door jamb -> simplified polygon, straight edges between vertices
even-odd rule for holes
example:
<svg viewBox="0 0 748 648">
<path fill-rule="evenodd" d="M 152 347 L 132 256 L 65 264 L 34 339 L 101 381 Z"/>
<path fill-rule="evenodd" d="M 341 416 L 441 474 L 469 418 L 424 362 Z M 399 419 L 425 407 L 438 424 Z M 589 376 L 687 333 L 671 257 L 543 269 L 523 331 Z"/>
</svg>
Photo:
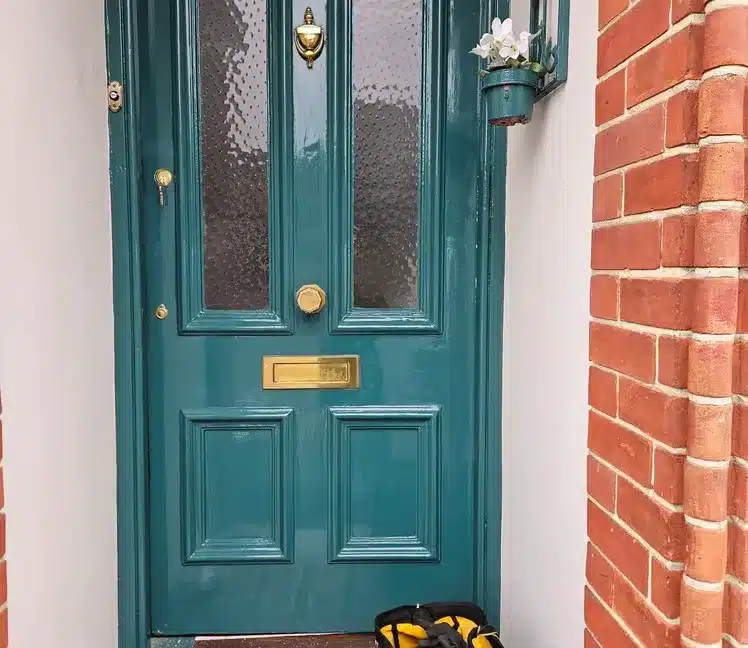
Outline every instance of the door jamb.
<svg viewBox="0 0 748 648">
<path fill-rule="evenodd" d="M 143 350 L 143 283 L 141 259 L 140 197 L 145 186 L 142 172 L 140 142 L 137 135 L 139 122 L 137 0 L 104 0 L 108 79 L 123 83 L 124 108 L 109 115 L 114 307 L 117 476 L 118 590 L 118 631 L 120 648 L 148 648 L 149 630 L 147 530 L 147 452 L 145 432 L 145 380 Z M 480 95 L 475 99 L 481 107 L 480 123 L 484 124 L 482 159 L 483 172 L 478 187 L 478 257 L 476 363 L 476 423 L 478 430 L 477 456 L 476 575 L 475 597 L 493 623 L 498 624 L 500 587 L 502 338 L 503 310 L 506 149 L 506 130 L 487 127 Z M 508 16 L 508 0 L 481 0 L 481 24 L 488 24 L 492 15 Z"/>
</svg>

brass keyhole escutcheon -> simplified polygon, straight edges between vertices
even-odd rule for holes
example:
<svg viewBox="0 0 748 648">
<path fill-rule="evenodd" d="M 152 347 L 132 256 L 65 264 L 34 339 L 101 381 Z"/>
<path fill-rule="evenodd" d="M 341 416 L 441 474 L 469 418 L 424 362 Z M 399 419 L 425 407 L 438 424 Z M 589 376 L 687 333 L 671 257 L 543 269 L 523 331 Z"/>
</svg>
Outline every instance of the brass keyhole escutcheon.
<svg viewBox="0 0 748 648">
<path fill-rule="evenodd" d="M 300 310 L 306 314 L 310 315 L 319 313 L 324 308 L 326 301 L 326 295 L 324 290 L 319 286 L 315 284 L 308 284 L 302 286 L 297 290 L 296 297 L 297 304 Z"/>
<path fill-rule="evenodd" d="M 319 25 L 314 24 L 314 16 L 310 7 L 307 7 L 304 16 L 304 23 L 295 28 L 295 45 L 298 53 L 307 63 L 307 67 L 311 69 L 314 61 L 320 56 L 325 42 L 323 30 Z"/>
<path fill-rule="evenodd" d="M 156 318 L 160 320 L 165 320 L 168 316 L 168 310 L 164 304 L 160 304 L 155 311 Z"/>
</svg>

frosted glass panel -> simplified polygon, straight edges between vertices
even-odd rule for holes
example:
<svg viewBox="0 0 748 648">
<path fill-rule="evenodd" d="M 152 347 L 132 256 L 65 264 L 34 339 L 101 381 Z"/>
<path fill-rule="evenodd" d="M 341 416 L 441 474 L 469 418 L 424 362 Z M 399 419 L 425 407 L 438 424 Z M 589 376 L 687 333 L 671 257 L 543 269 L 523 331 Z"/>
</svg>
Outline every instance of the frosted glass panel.
<svg viewBox="0 0 748 648">
<path fill-rule="evenodd" d="M 417 278 L 420 152 L 422 0 L 353 0 L 353 50 L 354 182 L 354 306 L 373 308 L 417 306 Z"/>
<path fill-rule="evenodd" d="M 268 307 L 268 176 L 266 0 L 200 0 L 198 9 L 201 127 L 204 220 L 205 300 L 208 309 L 260 309 Z"/>
</svg>

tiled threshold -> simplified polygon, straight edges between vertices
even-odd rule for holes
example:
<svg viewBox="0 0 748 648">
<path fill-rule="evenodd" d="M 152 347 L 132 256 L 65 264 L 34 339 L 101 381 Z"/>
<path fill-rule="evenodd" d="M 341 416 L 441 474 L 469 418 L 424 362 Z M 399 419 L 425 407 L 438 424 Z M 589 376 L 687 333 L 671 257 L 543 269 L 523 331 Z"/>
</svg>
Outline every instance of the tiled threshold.
<svg viewBox="0 0 748 648">
<path fill-rule="evenodd" d="M 151 638 L 149 648 L 376 648 L 373 634 L 293 634 L 291 635 L 252 635 L 248 636 L 177 638 Z"/>
</svg>

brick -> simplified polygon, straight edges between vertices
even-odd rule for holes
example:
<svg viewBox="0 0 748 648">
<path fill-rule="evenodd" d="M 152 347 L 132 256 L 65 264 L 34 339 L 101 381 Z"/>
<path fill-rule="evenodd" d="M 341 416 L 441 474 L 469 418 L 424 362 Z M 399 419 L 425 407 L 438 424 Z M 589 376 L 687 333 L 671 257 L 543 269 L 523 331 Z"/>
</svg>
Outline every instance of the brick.
<svg viewBox="0 0 748 648">
<path fill-rule="evenodd" d="M 6 554 L 6 517 L 4 512 L 0 512 L 0 557 L 4 557 Z"/>
<path fill-rule="evenodd" d="M 591 277 L 590 296 L 590 312 L 593 317 L 616 320 L 618 317 L 618 277 L 607 275 L 595 275 Z"/>
<path fill-rule="evenodd" d="M 655 388 L 651 388 L 621 376 L 619 386 L 619 415 L 621 419 L 640 429 L 648 435 L 674 448 L 686 447 L 687 426 L 688 398 L 669 395 Z"/>
<path fill-rule="evenodd" d="M 683 501 L 683 476 L 685 456 L 674 454 L 656 447 L 654 461 L 654 490 L 659 496 L 675 505 L 682 505 Z"/>
<path fill-rule="evenodd" d="M 742 135 L 744 130 L 743 116 L 745 87 L 745 78 L 738 75 L 721 75 L 703 79 L 699 89 L 698 133 L 701 138 L 712 135 Z"/>
<path fill-rule="evenodd" d="M 725 586 L 724 627 L 726 633 L 733 637 L 736 641 L 742 644 L 748 643 L 748 589 L 741 589 L 737 585 L 728 582 Z"/>
<path fill-rule="evenodd" d="M 597 222 L 619 218 L 622 214 L 623 204 L 623 174 L 615 174 L 594 182 L 593 189 L 593 222 Z"/>
<path fill-rule="evenodd" d="M 734 333 L 736 331 L 738 310 L 738 280 L 734 277 L 710 277 L 697 279 L 693 283 L 692 297 L 693 296 L 691 328 L 696 333 L 720 334 Z"/>
<path fill-rule="evenodd" d="M 620 576 L 616 575 L 614 581 L 614 597 L 613 608 L 620 616 L 628 627 L 641 641 L 648 648 L 664 648 L 669 647 L 676 648 L 680 646 L 679 625 L 666 622 L 651 606 L 645 598 L 627 583 Z"/>
<path fill-rule="evenodd" d="M 649 555 L 644 546 L 640 543 L 601 509 L 588 500 L 587 520 L 588 536 L 590 540 L 605 556 L 622 573 L 643 593 L 647 592 L 649 576 Z"/>
<path fill-rule="evenodd" d="M 7 603 L 7 563 L 4 559 L 0 563 L 0 604 Z"/>
<path fill-rule="evenodd" d="M 588 588 L 585 588 L 584 616 L 586 625 L 595 637 L 601 637 L 601 648 L 638 648 L 638 646 L 612 616 L 593 595 Z"/>
<path fill-rule="evenodd" d="M 618 382 L 616 374 L 601 369 L 591 364 L 589 371 L 588 392 L 589 400 L 589 404 L 596 409 L 615 417 L 617 413 L 618 387 Z"/>
<path fill-rule="evenodd" d="M 616 269 L 654 269 L 660 266 L 661 226 L 660 221 L 648 221 L 644 222 L 620 224 L 594 229 L 592 233 L 592 266 L 593 270 Z"/>
<path fill-rule="evenodd" d="M 620 318 L 625 321 L 664 328 L 677 329 L 689 329 L 692 307 L 691 301 L 692 283 L 684 279 L 625 279 L 621 279 Z"/>
<path fill-rule="evenodd" d="M 640 0 L 602 34 L 598 40 L 597 65 L 597 75 L 601 76 L 614 67 L 625 60 L 669 29 L 669 3 L 665 0 Z"/>
<path fill-rule="evenodd" d="M 685 338 L 660 336 L 658 342 L 658 382 L 675 388 L 686 389 L 688 381 L 688 366 L 689 340 Z"/>
<path fill-rule="evenodd" d="M 748 406 L 738 403 L 734 403 L 733 408 L 732 443 L 732 455 L 748 460 Z"/>
<path fill-rule="evenodd" d="M 624 213 L 627 215 L 674 208 L 686 205 L 695 205 L 698 201 L 699 175 L 698 154 L 686 154 L 666 157 L 647 164 L 629 169 L 624 174 Z"/>
<path fill-rule="evenodd" d="M 748 111 L 744 111 L 743 118 L 743 135 L 748 138 Z M 744 88 L 744 92 L 743 105 L 748 107 L 748 78 L 746 81 Z"/>
<path fill-rule="evenodd" d="M 664 267 L 685 267 L 694 265 L 694 236 L 696 217 L 694 213 L 664 218 L 662 224 L 662 257 L 661 262 Z"/>
<path fill-rule="evenodd" d="M 619 517 L 638 533 L 646 542 L 667 559 L 673 561 L 682 561 L 685 535 L 685 524 L 683 514 L 667 509 L 648 497 L 645 493 L 623 480 L 619 480 L 617 496 L 617 510 Z"/>
<path fill-rule="evenodd" d="M 732 415 L 732 405 L 710 405 L 693 402 L 689 402 L 688 409 L 688 427 L 689 431 L 687 445 L 688 455 L 698 459 L 719 461 L 729 459 L 731 451 Z"/>
<path fill-rule="evenodd" d="M 688 15 L 694 13 L 703 13 L 704 9 L 704 0 L 672 0 L 671 18 L 672 23 L 676 23 Z"/>
<path fill-rule="evenodd" d="M 692 393 L 704 396 L 720 397 L 731 395 L 732 383 L 733 350 L 731 342 L 706 342 L 690 338 L 689 343 L 688 360 L 688 388 Z"/>
<path fill-rule="evenodd" d="M 593 498 L 596 502 L 611 512 L 615 511 L 616 485 L 616 477 L 615 473 L 595 459 L 592 455 L 587 457 L 587 485 L 589 496 Z"/>
<path fill-rule="evenodd" d="M 8 648 L 8 613 L 7 608 L 0 611 L 0 647 L 4 648 Z"/>
<path fill-rule="evenodd" d="M 594 169 L 595 176 L 617 168 L 652 157 L 664 151 L 665 113 L 663 104 L 658 104 L 648 109 L 634 115 L 599 132 L 596 137 Z"/>
<path fill-rule="evenodd" d="M 704 201 L 731 200 L 743 200 L 745 193 L 745 145 L 741 143 L 721 143 L 701 147 L 700 153 L 700 174 L 701 178 L 700 199 Z"/>
<path fill-rule="evenodd" d="M 746 230 L 746 219 L 744 215 L 735 211 L 722 210 L 700 212 L 695 218 L 694 245 L 694 265 L 698 267 L 735 267 L 739 264 L 742 233 Z"/>
<path fill-rule="evenodd" d="M 686 524 L 685 573 L 692 578 L 698 581 L 716 583 L 722 581 L 725 572 L 727 555 L 727 529 L 709 529 Z"/>
<path fill-rule="evenodd" d="M 729 469 L 729 514 L 738 517 L 745 521 L 748 521 L 748 469 L 740 464 L 732 463 Z"/>
<path fill-rule="evenodd" d="M 610 120 L 623 114 L 625 109 L 625 70 L 621 70 L 608 78 L 598 83 L 596 90 L 596 125 L 600 125 Z"/>
<path fill-rule="evenodd" d="M 635 59 L 627 67 L 627 105 L 631 107 L 687 79 L 698 79 L 701 75 L 701 44 L 703 40 L 703 25 L 692 24 L 679 31 L 671 37 Z"/>
<path fill-rule="evenodd" d="M 632 478 L 647 486 L 651 483 L 652 444 L 645 438 L 612 421 L 590 410 L 588 437 L 590 451 L 613 466 L 624 472 Z"/>
<path fill-rule="evenodd" d="M 654 381 L 655 361 L 655 337 L 649 334 L 632 331 L 595 322 L 591 322 L 590 327 L 590 360 L 595 363 L 640 379 L 646 382 Z"/>
<path fill-rule="evenodd" d="M 678 618 L 680 614 L 680 591 L 682 576 L 682 570 L 670 570 L 656 558 L 652 558 L 652 564 L 651 587 L 651 599 L 655 606 L 662 611 L 665 616 L 672 619 Z"/>
<path fill-rule="evenodd" d="M 719 522 L 725 521 L 727 514 L 728 470 L 720 467 L 712 468 L 694 464 L 686 460 L 684 472 L 684 511 L 687 516 L 698 519 Z"/>
<path fill-rule="evenodd" d="M 728 526 L 728 541 L 727 572 L 744 582 L 748 582 L 748 529 L 741 527 L 731 520 Z"/>
<path fill-rule="evenodd" d="M 586 571 L 586 578 L 588 583 L 600 598 L 609 605 L 612 605 L 613 599 L 613 580 L 614 568 L 592 544 L 588 543 L 587 548 Z"/>
<path fill-rule="evenodd" d="M 704 69 L 710 69 L 725 65 L 748 65 L 748 7 L 729 7 L 709 12 L 706 17 L 704 44 Z"/>
<path fill-rule="evenodd" d="M 738 283 L 738 303 L 737 326 L 737 332 L 742 333 L 748 332 L 748 279 L 741 278 Z"/>
<path fill-rule="evenodd" d="M 601 648 L 600 646 L 591 634 L 589 630 L 585 629 L 584 638 L 584 648 Z"/>
<path fill-rule="evenodd" d="M 692 641 L 698 643 L 713 644 L 719 642 L 722 636 L 722 626 L 721 617 L 723 593 L 721 590 L 702 590 L 691 587 L 685 580 L 681 588 L 682 611 L 681 624 L 683 635 Z"/>
<path fill-rule="evenodd" d="M 628 8 L 629 4 L 628 0 L 600 0 L 598 4 L 598 15 L 599 29 L 601 29 L 613 19 L 619 15 Z"/>
<path fill-rule="evenodd" d="M 671 147 L 698 142 L 697 122 L 698 116 L 698 92 L 694 90 L 686 90 L 669 98 L 667 102 L 666 146 Z"/>
<path fill-rule="evenodd" d="M 748 343 L 741 340 L 736 340 L 734 344 L 733 353 L 733 386 L 736 394 L 748 394 Z"/>
</svg>

